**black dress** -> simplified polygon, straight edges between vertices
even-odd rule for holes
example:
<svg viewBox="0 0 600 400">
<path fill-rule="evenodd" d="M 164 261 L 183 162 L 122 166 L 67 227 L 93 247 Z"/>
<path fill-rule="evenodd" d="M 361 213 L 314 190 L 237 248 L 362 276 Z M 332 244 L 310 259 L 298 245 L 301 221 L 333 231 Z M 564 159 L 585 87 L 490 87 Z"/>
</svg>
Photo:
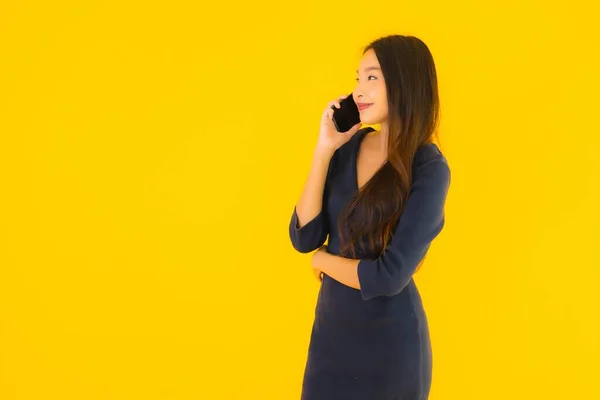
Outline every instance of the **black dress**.
<svg viewBox="0 0 600 400">
<path fill-rule="evenodd" d="M 324 274 L 318 296 L 302 387 L 302 400 L 426 400 L 429 394 L 432 374 L 432 353 L 427 320 L 419 292 L 412 276 L 434 239 L 442 230 L 444 223 L 444 205 L 450 182 L 450 171 L 447 161 L 435 143 L 421 145 L 413 160 L 413 179 L 410 193 L 391 240 L 382 255 L 377 257 L 357 251 L 360 290 L 349 287 Z M 300 229 L 295 207 L 289 226 L 290 239 L 295 249 L 303 253 L 311 252 L 323 245 L 329 234 L 328 252 L 340 256 L 340 240 L 337 228 L 337 218 L 341 209 L 358 191 L 356 161 L 361 139 L 374 128 L 367 127 L 360 130 L 334 153 L 330 163 L 325 185 L 322 212 Z"/>
</svg>

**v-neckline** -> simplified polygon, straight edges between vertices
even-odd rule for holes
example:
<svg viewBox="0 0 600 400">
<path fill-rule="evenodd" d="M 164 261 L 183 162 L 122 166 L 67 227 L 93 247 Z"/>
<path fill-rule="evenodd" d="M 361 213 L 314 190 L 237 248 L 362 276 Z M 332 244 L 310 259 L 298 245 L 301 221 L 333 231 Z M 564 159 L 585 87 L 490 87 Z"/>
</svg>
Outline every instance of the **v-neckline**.
<svg viewBox="0 0 600 400">
<path fill-rule="evenodd" d="M 356 133 L 361 135 L 357 137 L 352 159 L 352 171 L 353 175 L 354 189 L 359 192 L 366 186 L 381 169 L 388 163 L 387 159 L 377 171 L 361 186 L 359 185 L 358 178 L 358 157 L 361 143 L 367 133 L 374 131 L 376 130 L 370 126 L 361 133 Z"/>
</svg>

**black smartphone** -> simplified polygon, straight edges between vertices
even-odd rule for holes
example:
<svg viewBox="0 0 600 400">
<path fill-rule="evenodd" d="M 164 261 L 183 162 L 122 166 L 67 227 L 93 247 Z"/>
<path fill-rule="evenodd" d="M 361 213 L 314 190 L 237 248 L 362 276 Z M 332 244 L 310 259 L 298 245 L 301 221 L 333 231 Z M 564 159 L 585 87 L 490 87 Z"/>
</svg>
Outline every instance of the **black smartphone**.
<svg viewBox="0 0 600 400">
<path fill-rule="evenodd" d="M 336 128 L 338 132 L 346 132 L 356 124 L 360 122 L 360 114 L 357 106 L 353 99 L 352 92 L 347 97 L 340 101 L 340 108 L 333 106 L 334 111 L 332 119 Z"/>
</svg>

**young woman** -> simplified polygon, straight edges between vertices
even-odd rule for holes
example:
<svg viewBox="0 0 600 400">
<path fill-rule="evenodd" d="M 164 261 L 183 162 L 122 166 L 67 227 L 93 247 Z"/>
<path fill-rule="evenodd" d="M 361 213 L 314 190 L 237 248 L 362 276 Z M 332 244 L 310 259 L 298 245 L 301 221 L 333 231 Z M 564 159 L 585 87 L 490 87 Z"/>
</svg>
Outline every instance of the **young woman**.
<svg viewBox="0 0 600 400">
<path fill-rule="evenodd" d="M 427 319 L 413 275 L 420 266 L 432 242 L 444 226 L 444 206 L 450 182 L 450 171 L 447 161 L 432 138 L 437 131 L 439 104 L 435 65 L 428 47 L 414 36 L 391 35 L 375 40 L 365 48 L 357 72 L 357 83 L 352 95 L 360 110 L 361 124 L 380 124 L 380 131 L 358 124 L 345 133 L 338 133 L 332 121 L 333 107 L 340 107 L 339 102 L 344 96 L 330 102 L 323 113 L 318 141 L 307 182 L 293 212 L 289 227 L 290 239 L 296 251 L 306 253 L 317 250 L 312 257 L 312 268 L 321 281 L 302 388 L 302 400 L 426 400 L 429 394 L 432 374 L 432 354 Z M 328 246 L 323 245 L 329 235 Z"/>
</svg>

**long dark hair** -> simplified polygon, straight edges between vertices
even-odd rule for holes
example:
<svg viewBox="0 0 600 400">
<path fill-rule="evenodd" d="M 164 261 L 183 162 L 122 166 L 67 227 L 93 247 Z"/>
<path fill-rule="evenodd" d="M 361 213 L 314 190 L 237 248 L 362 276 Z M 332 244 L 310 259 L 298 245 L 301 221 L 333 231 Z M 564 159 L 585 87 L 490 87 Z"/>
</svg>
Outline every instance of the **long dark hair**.
<svg viewBox="0 0 600 400">
<path fill-rule="evenodd" d="M 355 243 L 362 237 L 367 238 L 368 248 L 362 250 L 374 255 L 381 255 L 391 237 L 400 217 L 409 193 L 412 182 L 412 161 L 419 147 L 424 144 L 432 143 L 434 134 L 438 137 L 437 132 L 439 117 L 439 102 L 436 70 L 432 54 L 424 42 L 414 36 L 390 35 L 375 40 L 364 48 L 363 54 L 372 48 L 375 52 L 385 80 L 388 104 L 388 157 L 384 164 L 358 193 L 340 214 L 338 222 L 338 228 L 341 235 L 341 253 L 356 259 Z"/>
</svg>

